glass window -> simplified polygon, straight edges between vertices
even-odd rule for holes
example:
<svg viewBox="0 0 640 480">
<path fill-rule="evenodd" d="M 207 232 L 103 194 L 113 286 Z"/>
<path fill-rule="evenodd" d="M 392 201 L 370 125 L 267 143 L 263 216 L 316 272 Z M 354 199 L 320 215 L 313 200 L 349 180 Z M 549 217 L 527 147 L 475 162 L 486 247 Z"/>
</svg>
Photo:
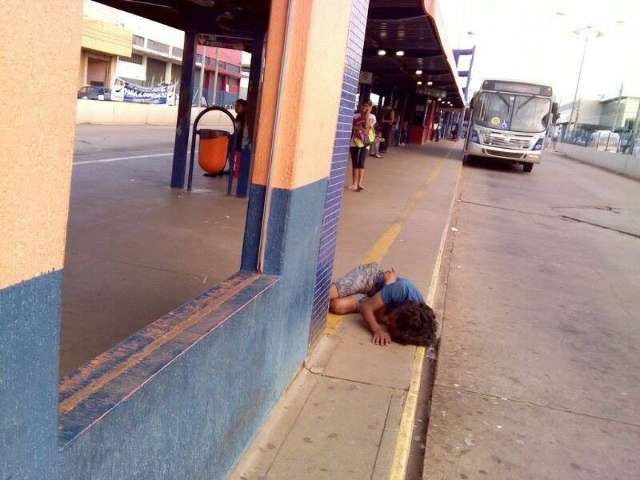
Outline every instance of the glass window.
<svg viewBox="0 0 640 480">
<path fill-rule="evenodd" d="M 550 100 L 537 97 L 516 96 L 513 115 L 511 123 L 511 130 L 533 133 L 534 132 L 541 132 L 545 130 L 547 125 L 548 117 L 550 110 Z"/>
<path fill-rule="evenodd" d="M 485 92 L 480 95 L 474 109 L 474 121 L 481 125 L 492 128 L 497 128 L 508 129 L 511 111 L 513 97 L 511 96 L 498 93 L 489 93 Z"/>
<path fill-rule="evenodd" d="M 474 121 L 478 124 L 486 127 L 507 130 L 532 133 L 545 131 L 549 116 L 551 101 L 545 98 L 521 95 L 512 95 L 501 93 L 485 92 L 480 94 L 474 106 Z"/>
<path fill-rule="evenodd" d="M 151 39 L 149 39 L 147 43 L 148 48 L 159 52 L 169 54 L 170 48 L 170 46 L 161 42 L 156 41 Z"/>
<path fill-rule="evenodd" d="M 133 53 L 132 53 L 131 57 L 124 57 L 120 56 L 119 59 L 126 62 L 133 63 L 141 65 L 143 62 L 143 56 L 139 54 Z"/>
</svg>

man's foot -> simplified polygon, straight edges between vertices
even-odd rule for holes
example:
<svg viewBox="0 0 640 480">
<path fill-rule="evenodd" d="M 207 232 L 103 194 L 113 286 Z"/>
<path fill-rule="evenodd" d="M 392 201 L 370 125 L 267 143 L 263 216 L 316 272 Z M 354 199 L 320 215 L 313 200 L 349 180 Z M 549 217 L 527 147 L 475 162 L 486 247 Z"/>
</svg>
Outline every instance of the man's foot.
<svg viewBox="0 0 640 480">
<path fill-rule="evenodd" d="M 359 191 L 357 192 L 365 190 L 363 186 L 361 185 L 357 187 L 357 191 Z"/>
<path fill-rule="evenodd" d="M 383 158 L 383 156 L 379 154 L 377 154 L 373 156 L 375 156 L 375 158 Z"/>
<path fill-rule="evenodd" d="M 358 191 L 358 188 L 360 188 L 356 185 L 351 185 L 349 188 L 349 190 L 356 191 Z"/>
</svg>

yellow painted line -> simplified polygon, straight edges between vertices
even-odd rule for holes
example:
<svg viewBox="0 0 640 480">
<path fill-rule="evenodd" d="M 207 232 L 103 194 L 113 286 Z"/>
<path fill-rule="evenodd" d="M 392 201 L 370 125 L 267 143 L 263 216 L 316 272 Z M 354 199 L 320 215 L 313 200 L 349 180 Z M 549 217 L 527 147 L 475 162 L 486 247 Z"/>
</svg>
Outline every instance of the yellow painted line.
<svg viewBox="0 0 640 480">
<path fill-rule="evenodd" d="M 382 260 L 401 231 L 406 221 L 402 220 L 394 223 L 388 228 L 376 242 L 366 256 L 362 259 L 362 263 L 365 264 L 373 262 L 379 262 Z"/>
<path fill-rule="evenodd" d="M 175 338 L 181 333 L 197 323 L 212 311 L 228 300 L 240 290 L 254 283 L 259 275 L 252 275 L 227 292 L 225 292 L 199 311 L 190 316 L 185 320 L 177 325 L 171 330 L 167 332 L 130 357 L 125 361 L 94 380 L 63 401 L 59 405 L 59 414 L 65 414 L 71 411 L 81 402 L 104 387 L 108 383 L 120 376 L 127 371 L 144 360 L 149 355 L 159 348 Z"/>
<path fill-rule="evenodd" d="M 402 230 L 408 219 L 415 209 L 419 200 L 426 195 L 428 186 L 438 177 L 441 172 L 443 165 L 443 159 L 438 159 L 434 167 L 419 188 L 408 200 L 400 214 L 398 219 L 387 228 L 363 258 L 361 262 L 363 264 L 374 262 L 380 263 L 386 255 L 394 242 Z M 341 316 L 329 313 L 327 317 L 325 329 L 325 334 L 330 336 L 335 335 L 340 324 L 344 316 Z"/>
<path fill-rule="evenodd" d="M 425 353 L 425 347 L 416 347 L 413 361 L 410 385 L 405 402 L 400 424 L 400 427 L 396 441 L 396 446 L 389 476 L 390 480 L 405 480 L 407 467 L 411 444 L 416 410 L 421 381 L 422 369 Z"/>
<path fill-rule="evenodd" d="M 341 322 L 343 317 L 332 313 L 329 313 L 327 316 L 325 328 L 325 334 L 331 336 L 337 334 L 337 328 Z"/>
<path fill-rule="evenodd" d="M 402 415 L 389 477 L 390 480 L 405 480 L 417 407 L 418 395 L 420 390 L 424 359 L 426 351 L 425 347 L 416 347 L 412 368 L 410 384 Z M 447 237 L 461 177 L 462 168 L 459 168 L 452 200 L 449 209 L 447 221 L 441 235 L 438 252 L 434 266 L 430 283 L 426 298 L 426 302 L 433 307 L 438 287 L 440 270 Z"/>
</svg>

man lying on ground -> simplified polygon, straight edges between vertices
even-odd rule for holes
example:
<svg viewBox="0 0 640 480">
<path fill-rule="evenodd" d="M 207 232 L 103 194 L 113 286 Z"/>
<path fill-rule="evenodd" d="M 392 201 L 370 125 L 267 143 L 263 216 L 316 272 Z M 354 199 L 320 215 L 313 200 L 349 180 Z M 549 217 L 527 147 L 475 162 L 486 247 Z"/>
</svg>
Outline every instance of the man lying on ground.
<svg viewBox="0 0 640 480">
<path fill-rule="evenodd" d="M 372 342 L 377 345 L 387 345 L 393 340 L 399 343 L 426 346 L 434 342 L 437 329 L 434 312 L 425 302 L 423 297 L 414 284 L 407 279 L 397 276 L 394 270 L 383 271 L 376 262 L 364 265 L 360 265 L 333 283 L 330 288 L 330 312 L 336 314 L 360 313 L 373 334 Z M 381 325 L 386 325 L 386 331 Z"/>
</svg>

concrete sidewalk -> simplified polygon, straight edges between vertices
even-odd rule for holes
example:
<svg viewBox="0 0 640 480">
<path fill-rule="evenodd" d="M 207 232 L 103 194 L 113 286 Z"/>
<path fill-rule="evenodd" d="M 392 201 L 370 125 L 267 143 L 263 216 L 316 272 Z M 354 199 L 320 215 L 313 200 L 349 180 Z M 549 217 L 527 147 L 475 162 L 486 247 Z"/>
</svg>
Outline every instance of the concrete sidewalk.
<svg viewBox="0 0 640 480">
<path fill-rule="evenodd" d="M 370 334 L 357 315 L 339 317 L 330 316 L 326 333 L 316 345 L 302 370 L 251 445 L 230 478 L 243 480 L 258 479 L 377 479 L 388 478 L 392 469 L 402 417 L 412 380 L 414 358 L 417 348 L 394 344 L 384 348 L 371 345 Z M 339 233 L 335 275 L 340 275 L 360 262 L 378 261 L 387 266 L 394 266 L 402 276 L 410 277 L 426 293 L 430 285 L 461 167 L 459 146 L 447 141 L 425 147 L 395 148 L 383 159 L 368 158 L 366 190 L 358 193 L 345 190 L 344 206 Z"/>
</svg>

